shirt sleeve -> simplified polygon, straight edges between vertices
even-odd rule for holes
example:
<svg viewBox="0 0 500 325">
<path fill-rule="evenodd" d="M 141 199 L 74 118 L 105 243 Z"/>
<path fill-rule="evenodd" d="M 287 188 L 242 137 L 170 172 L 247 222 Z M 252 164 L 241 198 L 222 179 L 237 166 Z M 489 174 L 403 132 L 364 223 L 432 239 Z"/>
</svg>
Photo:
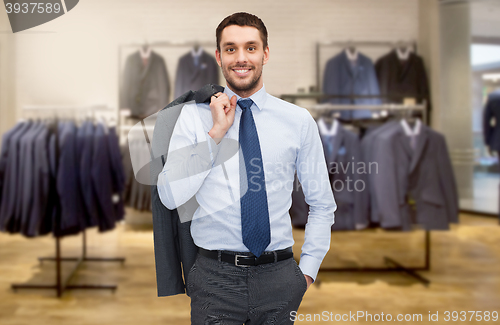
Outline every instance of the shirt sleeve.
<svg viewBox="0 0 500 325">
<path fill-rule="evenodd" d="M 307 114 L 306 121 L 302 128 L 301 145 L 296 161 L 297 175 L 302 187 L 305 196 L 305 200 L 309 206 L 309 212 L 308 219 L 305 229 L 305 238 L 302 250 L 299 266 L 304 274 L 309 276 L 315 281 L 318 272 L 323 259 L 330 248 L 331 232 L 331 227 L 334 222 L 334 213 L 337 208 L 329 179 L 327 167 L 322 145 L 317 125 L 311 115 Z"/>
<path fill-rule="evenodd" d="M 217 145 L 204 128 L 196 104 L 190 104 L 183 107 L 174 128 L 170 142 L 166 162 L 160 174 L 159 174 L 157 183 L 159 196 L 162 203 L 169 209 L 175 209 L 189 200 L 196 194 L 213 167 L 222 144 Z"/>
</svg>

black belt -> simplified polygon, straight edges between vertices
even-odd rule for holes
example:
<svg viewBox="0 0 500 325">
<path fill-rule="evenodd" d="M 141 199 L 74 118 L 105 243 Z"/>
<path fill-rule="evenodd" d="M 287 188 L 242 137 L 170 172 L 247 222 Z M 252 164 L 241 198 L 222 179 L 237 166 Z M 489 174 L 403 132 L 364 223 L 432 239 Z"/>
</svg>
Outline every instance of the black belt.
<svg viewBox="0 0 500 325">
<path fill-rule="evenodd" d="M 291 247 L 282 250 L 278 250 L 269 252 L 264 252 L 261 256 L 257 257 L 253 254 L 248 252 L 233 252 L 229 251 L 207 250 L 200 247 L 199 250 L 199 254 L 206 257 L 232 264 L 245 267 L 258 265 L 262 264 L 273 263 L 291 258 L 293 257 L 293 252 Z"/>
</svg>

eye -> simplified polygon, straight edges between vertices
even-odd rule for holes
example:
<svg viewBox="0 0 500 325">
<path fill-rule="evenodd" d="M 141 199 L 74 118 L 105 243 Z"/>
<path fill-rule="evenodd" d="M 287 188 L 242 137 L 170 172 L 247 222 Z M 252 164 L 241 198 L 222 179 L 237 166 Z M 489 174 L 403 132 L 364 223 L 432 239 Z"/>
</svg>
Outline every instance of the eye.
<svg viewBox="0 0 500 325">
<path fill-rule="evenodd" d="M 227 47 L 226 52 L 234 52 L 235 49 L 233 48 L 228 48 Z"/>
<path fill-rule="evenodd" d="M 253 51 L 257 50 L 256 49 L 256 47 L 249 47 L 248 50 Z"/>
</svg>

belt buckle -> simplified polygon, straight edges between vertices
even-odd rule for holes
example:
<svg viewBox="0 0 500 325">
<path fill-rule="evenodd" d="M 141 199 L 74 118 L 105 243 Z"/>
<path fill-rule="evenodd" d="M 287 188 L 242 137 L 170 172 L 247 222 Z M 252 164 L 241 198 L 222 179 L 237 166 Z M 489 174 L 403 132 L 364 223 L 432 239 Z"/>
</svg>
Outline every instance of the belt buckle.
<svg viewBox="0 0 500 325">
<path fill-rule="evenodd" d="M 236 254 L 235 257 L 235 265 L 241 267 L 250 267 L 250 265 L 242 265 L 238 264 L 238 257 L 248 257 L 244 255 L 240 255 Z"/>
</svg>

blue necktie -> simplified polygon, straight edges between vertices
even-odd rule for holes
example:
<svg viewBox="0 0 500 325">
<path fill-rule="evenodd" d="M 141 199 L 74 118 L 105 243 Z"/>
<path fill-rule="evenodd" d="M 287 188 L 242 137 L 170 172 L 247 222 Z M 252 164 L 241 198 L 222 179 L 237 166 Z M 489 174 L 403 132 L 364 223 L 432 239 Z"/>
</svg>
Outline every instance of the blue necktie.
<svg viewBox="0 0 500 325">
<path fill-rule="evenodd" d="M 268 205 L 263 165 L 259 139 L 252 112 L 250 108 L 254 102 L 250 99 L 243 99 L 238 101 L 238 105 L 242 108 L 239 131 L 239 140 L 244 159 L 246 173 L 240 168 L 240 188 L 245 190 L 247 184 L 248 188 L 241 199 L 241 218 L 243 243 L 255 256 L 259 257 L 270 243 L 270 229 Z"/>
</svg>

